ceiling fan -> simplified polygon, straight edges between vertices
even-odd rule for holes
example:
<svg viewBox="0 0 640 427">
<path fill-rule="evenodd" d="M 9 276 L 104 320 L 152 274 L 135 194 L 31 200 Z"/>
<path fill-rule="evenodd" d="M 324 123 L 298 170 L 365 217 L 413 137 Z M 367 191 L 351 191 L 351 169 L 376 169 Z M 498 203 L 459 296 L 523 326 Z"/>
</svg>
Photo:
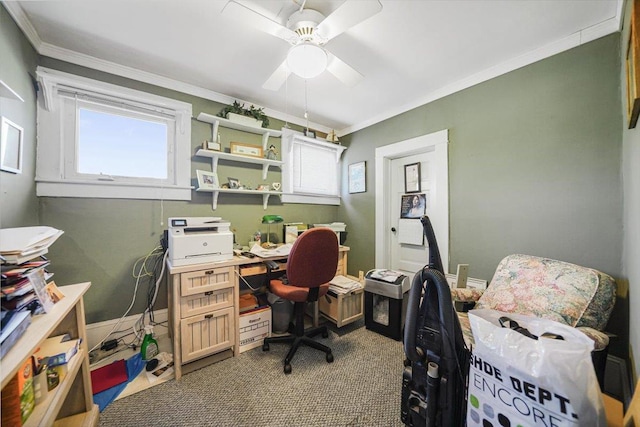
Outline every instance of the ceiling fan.
<svg viewBox="0 0 640 427">
<path fill-rule="evenodd" d="M 262 86 L 269 90 L 277 90 L 285 83 L 291 72 L 305 79 L 316 77 L 326 69 L 347 86 L 354 86 L 363 78 L 362 74 L 325 49 L 325 44 L 337 36 L 381 11 L 382 5 L 379 0 L 346 0 L 333 12 L 326 17 L 316 10 L 305 8 L 306 0 L 302 1 L 299 8 L 289 16 L 286 26 L 254 10 L 237 0 L 230 0 L 223 9 L 223 13 L 249 24 L 260 30 L 286 41 L 291 45 L 285 59 Z"/>
</svg>

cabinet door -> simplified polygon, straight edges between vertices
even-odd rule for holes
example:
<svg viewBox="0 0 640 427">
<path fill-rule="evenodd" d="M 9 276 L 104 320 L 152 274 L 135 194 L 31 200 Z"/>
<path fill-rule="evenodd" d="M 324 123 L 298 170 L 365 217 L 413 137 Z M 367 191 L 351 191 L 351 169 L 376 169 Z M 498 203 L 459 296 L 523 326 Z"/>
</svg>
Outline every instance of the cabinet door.
<svg viewBox="0 0 640 427">
<path fill-rule="evenodd" d="M 214 291 L 232 286 L 233 286 L 232 275 L 233 267 L 222 267 L 202 270 L 181 274 L 181 296 L 183 297 L 193 295 L 210 291 Z"/>
<path fill-rule="evenodd" d="M 181 318 L 186 318 L 200 314 L 209 313 L 227 307 L 233 307 L 234 303 L 234 286 L 230 286 L 220 289 L 212 290 L 192 295 L 181 297 Z"/>
<path fill-rule="evenodd" d="M 232 347 L 235 343 L 235 328 L 234 311 L 233 307 L 215 311 L 215 312 L 203 315 L 190 317 L 181 321 L 181 338 L 182 362 L 185 363 Z"/>
</svg>

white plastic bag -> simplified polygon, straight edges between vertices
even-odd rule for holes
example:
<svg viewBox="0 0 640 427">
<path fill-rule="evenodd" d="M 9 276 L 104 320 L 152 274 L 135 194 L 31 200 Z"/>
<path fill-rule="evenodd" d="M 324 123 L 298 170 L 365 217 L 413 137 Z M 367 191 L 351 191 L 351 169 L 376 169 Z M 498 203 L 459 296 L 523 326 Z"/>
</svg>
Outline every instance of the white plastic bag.
<svg viewBox="0 0 640 427">
<path fill-rule="evenodd" d="M 469 311 L 469 319 L 475 342 L 469 372 L 467 415 L 467 426 L 517 427 L 522 426 L 602 426 L 606 426 L 604 407 L 591 357 L 593 341 L 577 329 L 549 320 L 534 317 L 483 309 Z M 502 327 L 499 320 L 502 316 L 510 319 L 511 328 L 518 325 L 539 338 L 535 339 L 525 335 L 526 331 Z M 549 338 L 542 335 L 548 333 L 562 336 L 564 340 Z"/>
</svg>

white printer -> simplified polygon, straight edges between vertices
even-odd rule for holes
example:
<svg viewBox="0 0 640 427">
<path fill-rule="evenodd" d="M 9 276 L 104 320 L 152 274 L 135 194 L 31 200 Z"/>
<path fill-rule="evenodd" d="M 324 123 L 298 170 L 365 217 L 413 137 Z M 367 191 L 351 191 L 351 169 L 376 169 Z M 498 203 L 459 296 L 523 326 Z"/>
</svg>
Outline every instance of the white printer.
<svg viewBox="0 0 640 427">
<path fill-rule="evenodd" d="M 184 217 L 182 218 L 169 218 L 169 230 L 168 234 L 169 258 L 172 266 L 181 266 L 195 264 L 228 260 L 233 258 L 233 235 L 230 229 L 230 223 L 224 221 L 219 217 Z"/>
</svg>

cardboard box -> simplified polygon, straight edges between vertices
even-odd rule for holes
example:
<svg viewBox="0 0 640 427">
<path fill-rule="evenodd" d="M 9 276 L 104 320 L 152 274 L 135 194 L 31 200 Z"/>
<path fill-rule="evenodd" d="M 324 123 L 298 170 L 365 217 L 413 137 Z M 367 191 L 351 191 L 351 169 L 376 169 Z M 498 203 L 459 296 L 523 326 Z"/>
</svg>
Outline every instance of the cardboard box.
<svg viewBox="0 0 640 427">
<path fill-rule="evenodd" d="M 337 327 L 341 327 L 364 317 L 363 311 L 364 303 L 363 295 L 364 289 L 358 289 L 345 294 L 336 294 L 331 291 L 319 299 L 319 310 L 324 316 L 336 324 Z"/>
<path fill-rule="evenodd" d="M 261 346 L 263 343 L 263 339 L 271 335 L 271 324 L 272 320 L 271 315 L 271 308 L 267 306 L 263 307 L 260 307 L 240 315 L 239 325 L 240 335 L 240 339 L 239 352 L 242 353 L 246 351 Z"/>
<path fill-rule="evenodd" d="M 1 404 L 1 421 L 2 425 L 19 427 L 23 425 L 34 410 L 35 404 L 35 397 L 33 385 L 33 371 L 34 367 L 32 357 L 26 360 L 11 381 L 2 389 Z"/>
</svg>

